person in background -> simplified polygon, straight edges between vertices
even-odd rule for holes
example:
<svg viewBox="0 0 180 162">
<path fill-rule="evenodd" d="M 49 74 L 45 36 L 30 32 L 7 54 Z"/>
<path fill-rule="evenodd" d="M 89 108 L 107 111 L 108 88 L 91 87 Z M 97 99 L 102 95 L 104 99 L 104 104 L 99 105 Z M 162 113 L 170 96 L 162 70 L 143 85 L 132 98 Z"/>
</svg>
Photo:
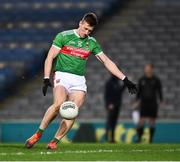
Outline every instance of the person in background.
<svg viewBox="0 0 180 162">
<path fill-rule="evenodd" d="M 104 95 L 105 105 L 107 112 L 106 130 L 106 140 L 111 143 L 114 143 L 115 141 L 115 130 L 117 122 L 120 109 L 122 101 L 122 95 L 124 91 L 125 87 L 124 85 L 120 84 L 119 80 L 116 76 L 112 75 L 111 75 L 110 79 L 106 82 L 105 86 L 105 90 Z"/>
<path fill-rule="evenodd" d="M 162 88 L 161 82 L 158 77 L 154 74 L 153 69 L 153 65 L 151 64 L 146 64 L 144 67 L 144 75 L 139 79 L 138 86 L 139 86 L 137 96 L 136 98 L 136 102 L 139 102 L 140 112 L 140 118 L 139 122 L 137 126 L 137 132 L 138 138 L 136 142 L 138 143 L 142 141 L 141 140 L 143 134 L 145 121 L 148 120 L 148 123 L 150 132 L 150 136 L 149 143 L 152 143 L 153 138 L 155 130 L 155 123 L 158 113 L 158 106 L 159 100 L 162 104 L 163 103 L 163 99 Z"/>
</svg>

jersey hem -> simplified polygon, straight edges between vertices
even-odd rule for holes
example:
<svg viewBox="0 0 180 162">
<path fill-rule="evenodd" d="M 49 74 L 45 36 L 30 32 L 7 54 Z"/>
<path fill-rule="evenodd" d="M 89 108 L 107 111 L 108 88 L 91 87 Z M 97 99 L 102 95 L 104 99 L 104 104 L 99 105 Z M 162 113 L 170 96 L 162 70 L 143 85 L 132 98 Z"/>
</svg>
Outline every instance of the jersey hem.
<svg viewBox="0 0 180 162">
<path fill-rule="evenodd" d="M 60 50 L 61 48 L 53 44 L 52 45 L 52 46 Z"/>
<path fill-rule="evenodd" d="M 94 54 L 96 55 L 94 56 L 99 55 L 103 54 L 103 51 L 99 52 L 98 54 Z"/>
<path fill-rule="evenodd" d="M 56 70 L 55 68 L 54 72 L 63 72 L 73 74 L 80 76 L 85 76 L 85 74 L 81 74 L 75 73 L 69 71 L 63 70 Z"/>
</svg>

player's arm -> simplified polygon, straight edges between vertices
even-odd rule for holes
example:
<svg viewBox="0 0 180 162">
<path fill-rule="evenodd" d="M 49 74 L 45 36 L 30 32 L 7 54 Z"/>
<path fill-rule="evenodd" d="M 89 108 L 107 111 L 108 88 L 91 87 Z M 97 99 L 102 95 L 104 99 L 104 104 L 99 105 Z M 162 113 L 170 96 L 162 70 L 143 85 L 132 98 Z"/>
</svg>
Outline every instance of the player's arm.
<svg viewBox="0 0 180 162">
<path fill-rule="evenodd" d="M 125 85 L 128 89 L 131 94 L 133 94 L 137 92 L 137 88 L 136 85 L 129 80 L 128 79 L 123 73 L 110 58 L 103 53 L 99 54 L 96 55 L 96 56 L 98 60 L 102 62 L 107 69 L 107 70 L 120 79 L 123 80 L 123 81 Z"/>
<path fill-rule="evenodd" d="M 59 52 L 59 48 L 55 47 L 57 46 L 52 45 L 45 60 L 44 69 L 44 76 L 43 87 L 42 91 L 43 89 L 43 94 L 45 97 L 47 90 L 48 86 L 50 87 L 52 86 L 49 77 L 50 79 L 50 75 L 51 71 L 54 58 L 56 57 Z"/>
<path fill-rule="evenodd" d="M 122 71 L 119 70 L 119 69 L 114 62 L 107 57 L 104 53 L 100 53 L 102 54 L 96 55 L 97 59 L 103 63 L 108 70 L 109 71 L 114 75 L 118 77 L 119 79 L 124 80 L 125 76 L 126 77 L 122 72 Z"/>
<path fill-rule="evenodd" d="M 52 67 L 52 64 L 54 59 L 57 55 L 59 52 L 59 48 L 56 48 L 56 47 L 52 45 L 49 51 L 45 61 L 44 68 L 44 78 L 49 78 L 50 76 L 51 71 Z"/>
</svg>

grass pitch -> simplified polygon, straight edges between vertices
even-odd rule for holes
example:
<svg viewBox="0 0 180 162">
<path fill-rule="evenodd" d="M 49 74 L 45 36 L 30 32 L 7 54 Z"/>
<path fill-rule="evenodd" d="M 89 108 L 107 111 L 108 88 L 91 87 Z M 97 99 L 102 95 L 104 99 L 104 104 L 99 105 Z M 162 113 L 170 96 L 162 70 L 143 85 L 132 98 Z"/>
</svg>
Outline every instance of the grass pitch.
<svg viewBox="0 0 180 162">
<path fill-rule="evenodd" d="M 25 148 L 23 144 L 0 144 L 0 160 L 7 161 L 27 161 L 25 160 L 32 161 L 60 161 L 64 160 L 73 161 L 112 161 L 116 160 L 121 161 L 159 161 L 180 161 L 180 144 L 123 144 L 101 144 L 97 143 L 91 144 L 84 143 L 78 144 L 61 144 L 60 142 L 59 147 L 56 151 L 51 151 L 47 150 L 45 144 L 36 144 L 33 148 L 29 149 Z"/>
</svg>

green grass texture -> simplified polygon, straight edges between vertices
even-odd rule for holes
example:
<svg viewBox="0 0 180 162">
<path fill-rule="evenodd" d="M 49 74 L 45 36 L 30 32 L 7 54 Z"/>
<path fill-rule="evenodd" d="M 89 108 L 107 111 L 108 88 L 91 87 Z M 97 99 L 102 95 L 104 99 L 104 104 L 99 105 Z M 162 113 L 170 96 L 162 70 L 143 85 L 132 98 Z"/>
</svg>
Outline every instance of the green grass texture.
<svg viewBox="0 0 180 162">
<path fill-rule="evenodd" d="M 102 143 L 104 144 L 96 143 L 77 143 L 65 144 L 59 143 L 58 149 L 54 151 L 48 150 L 46 148 L 46 144 L 41 144 L 37 143 L 33 148 L 29 149 L 25 148 L 24 144 L 0 144 L 0 160 L 3 161 L 180 161 L 180 144 L 112 144 Z"/>
</svg>

